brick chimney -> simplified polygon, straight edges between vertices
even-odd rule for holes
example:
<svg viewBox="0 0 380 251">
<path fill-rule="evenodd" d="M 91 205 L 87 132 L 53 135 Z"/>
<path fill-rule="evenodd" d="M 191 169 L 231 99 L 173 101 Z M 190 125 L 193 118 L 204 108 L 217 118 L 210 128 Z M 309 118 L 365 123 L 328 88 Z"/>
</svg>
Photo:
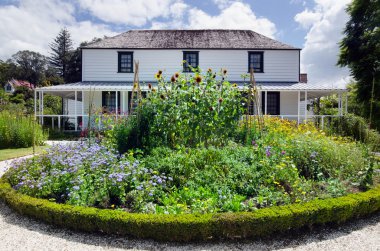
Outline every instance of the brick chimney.
<svg viewBox="0 0 380 251">
<path fill-rule="evenodd" d="M 307 77 L 307 73 L 301 73 L 299 76 L 299 82 L 302 83 L 307 83 L 308 81 Z"/>
</svg>

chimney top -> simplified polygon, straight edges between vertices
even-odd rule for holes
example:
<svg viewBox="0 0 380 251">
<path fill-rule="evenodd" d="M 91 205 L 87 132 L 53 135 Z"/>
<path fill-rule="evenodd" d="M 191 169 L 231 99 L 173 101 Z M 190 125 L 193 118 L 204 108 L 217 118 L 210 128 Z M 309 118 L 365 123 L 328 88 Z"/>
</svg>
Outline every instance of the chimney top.
<svg viewBox="0 0 380 251">
<path fill-rule="evenodd" d="M 299 82 L 302 83 L 307 83 L 308 82 L 307 73 L 301 73 L 299 76 Z"/>
</svg>

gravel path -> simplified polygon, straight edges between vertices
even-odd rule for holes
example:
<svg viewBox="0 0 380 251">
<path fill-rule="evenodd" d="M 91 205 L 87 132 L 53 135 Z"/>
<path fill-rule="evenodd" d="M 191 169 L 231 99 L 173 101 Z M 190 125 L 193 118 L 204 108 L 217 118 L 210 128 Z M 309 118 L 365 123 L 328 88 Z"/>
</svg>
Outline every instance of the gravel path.
<svg viewBox="0 0 380 251">
<path fill-rule="evenodd" d="M 4 251 L 9 250 L 327 250 L 331 251 L 336 250 L 348 250 L 363 251 L 380 250 L 380 212 L 366 219 L 356 220 L 338 227 L 319 227 L 312 230 L 285 236 L 277 236 L 271 239 L 251 241 L 229 242 L 195 243 L 188 244 L 168 243 L 160 243 L 149 240 L 140 240 L 95 234 L 89 234 L 60 229 L 19 215 L 15 213 L 6 205 L 0 201 L 0 250 Z M 10 163 L 6 161 L 0 162 L 0 177 Z"/>
</svg>

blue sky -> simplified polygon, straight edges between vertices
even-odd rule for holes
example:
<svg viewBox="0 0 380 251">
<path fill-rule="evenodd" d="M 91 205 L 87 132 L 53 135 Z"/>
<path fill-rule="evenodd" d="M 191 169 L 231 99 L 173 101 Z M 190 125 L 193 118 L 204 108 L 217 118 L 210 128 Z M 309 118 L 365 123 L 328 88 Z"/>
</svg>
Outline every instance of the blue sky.
<svg viewBox="0 0 380 251">
<path fill-rule="evenodd" d="M 338 43 L 342 37 L 342 31 L 348 17 L 344 10 L 351 0 L 193 0 L 46 0 L 0 0 L 0 59 L 4 61 L 19 50 L 30 50 L 37 51 L 45 55 L 49 55 L 49 45 L 62 27 L 67 27 L 71 34 L 76 46 L 83 41 L 89 41 L 94 37 L 112 36 L 130 29 L 203 29 L 207 28 L 232 29 L 250 29 L 285 43 L 301 48 L 301 71 L 309 73 L 309 79 L 313 82 L 320 83 L 344 84 L 349 81 L 347 69 L 336 68 L 337 55 L 339 50 Z"/>
</svg>

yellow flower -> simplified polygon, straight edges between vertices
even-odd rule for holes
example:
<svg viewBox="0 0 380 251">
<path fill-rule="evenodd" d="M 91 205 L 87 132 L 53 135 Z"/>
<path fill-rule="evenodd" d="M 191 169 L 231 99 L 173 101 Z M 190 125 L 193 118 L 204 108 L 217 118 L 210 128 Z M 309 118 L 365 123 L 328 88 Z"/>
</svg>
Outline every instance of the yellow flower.
<svg viewBox="0 0 380 251">
<path fill-rule="evenodd" d="M 114 208 L 116 206 L 113 204 L 112 203 L 111 208 Z"/>
<path fill-rule="evenodd" d="M 156 79 L 159 80 L 161 79 L 161 74 L 156 73 L 155 76 Z"/>
<path fill-rule="evenodd" d="M 238 86 L 235 82 L 232 86 L 235 88 Z"/>
<path fill-rule="evenodd" d="M 195 77 L 195 80 L 198 84 L 202 82 L 202 80 L 201 75 L 200 77 L 199 75 Z"/>
</svg>

